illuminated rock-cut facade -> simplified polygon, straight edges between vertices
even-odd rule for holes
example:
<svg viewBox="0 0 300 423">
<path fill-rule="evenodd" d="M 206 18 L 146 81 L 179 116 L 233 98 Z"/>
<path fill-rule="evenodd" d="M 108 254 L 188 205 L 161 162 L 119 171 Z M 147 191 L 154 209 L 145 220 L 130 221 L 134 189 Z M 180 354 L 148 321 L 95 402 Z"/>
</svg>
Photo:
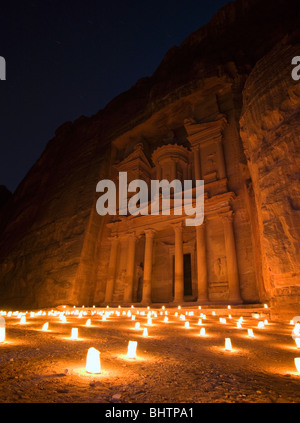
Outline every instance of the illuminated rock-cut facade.
<svg viewBox="0 0 300 423">
<path fill-rule="evenodd" d="M 203 123 L 196 123 L 194 119 L 185 119 L 181 129 L 183 134 L 182 141 L 176 139 L 172 131 L 168 137 L 158 141 L 158 146 L 154 145 L 148 159 L 145 154 L 143 144 L 138 140 L 128 155 L 121 150 L 117 152 L 122 158 L 113 168 L 118 172 L 128 172 L 127 184 L 136 179 L 144 180 L 151 190 L 151 180 L 166 180 L 170 183 L 178 179 L 184 187 L 184 181 L 192 179 L 194 188 L 197 180 L 204 180 L 205 216 L 203 224 L 191 228 L 185 225 L 186 214 L 175 215 L 172 200 L 170 215 L 161 215 L 116 216 L 107 225 L 110 235 L 109 269 L 105 289 L 105 303 L 117 302 L 149 304 L 153 301 L 182 303 L 188 301 L 197 301 L 205 304 L 223 302 L 242 303 L 239 265 L 242 271 L 243 262 L 238 263 L 236 247 L 233 204 L 236 197 L 235 193 L 229 190 L 223 146 L 224 138 L 223 133 L 228 124 L 225 116 L 220 116 L 214 121 Z M 258 300 L 256 281 L 254 277 L 254 286 L 250 287 L 253 297 L 245 300 L 252 301 Z M 208 237 L 207 233 L 215 234 Z"/>
</svg>

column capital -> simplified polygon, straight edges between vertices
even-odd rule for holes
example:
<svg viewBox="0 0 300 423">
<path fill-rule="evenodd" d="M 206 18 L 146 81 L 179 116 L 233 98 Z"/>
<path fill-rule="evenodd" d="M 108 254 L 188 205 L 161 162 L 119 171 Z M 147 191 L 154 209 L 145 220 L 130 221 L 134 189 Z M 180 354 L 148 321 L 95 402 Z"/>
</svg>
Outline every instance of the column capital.
<svg viewBox="0 0 300 423">
<path fill-rule="evenodd" d="M 119 240 L 119 236 L 117 234 L 113 234 L 109 236 L 108 239 L 109 241 L 114 242 L 115 242 Z"/>
<path fill-rule="evenodd" d="M 144 231 L 146 238 L 154 238 L 155 234 L 156 234 L 156 230 L 155 230 L 151 228 L 149 229 L 147 229 Z"/>
<path fill-rule="evenodd" d="M 224 224 L 225 223 L 232 223 L 233 221 L 234 214 L 233 211 L 229 211 L 229 212 L 225 214 L 221 214 L 220 216 Z"/>
<path fill-rule="evenodd" d="M 205 219 L 202 224 L 197 226 L 195 226 L 196 230 L 203 230 L 205 229 L 207 225 L 207 221 Z"/>
<path fill-rule="evenodd" d="M 180 232 L 180 234 L 183 230 L 183 222 L 178 222 L 180 223 L 176 223 L 172 224 L 173 229 L 175 233 L 178 232 Z"/>
<path fill-rule="evenodd" d="M 139 237 L 136 233 L 135 231 L 131 231 L 133 232 L 129 232 L 127 235 L 127 236 L 129 239 L 133 239 L 137 240 Z"/>
</svg>

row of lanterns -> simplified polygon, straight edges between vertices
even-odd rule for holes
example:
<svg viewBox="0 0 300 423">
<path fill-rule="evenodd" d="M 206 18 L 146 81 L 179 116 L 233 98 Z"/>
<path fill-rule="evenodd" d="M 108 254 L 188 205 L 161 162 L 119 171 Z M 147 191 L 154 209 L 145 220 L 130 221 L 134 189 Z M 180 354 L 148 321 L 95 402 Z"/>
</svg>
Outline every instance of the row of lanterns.
<svg viewBox="0 0 300 423">
<path fill-rule="evenodd" d="M 100 374 L 101 372 L 100 352 L 93 347 L 88 350 L 86 361 L 86 372 L 94 374 Z M 136 359 L 137 342 L 135 341 L 129 341 L 127 355 L 127 359 Z M 300 348 L 300 324 L 296 323 L 293 331 L 297 348 Z M 0 343 L 5 342 L 5 322 L 3 317 L 0 317 Z M 8 312 L 7 317 L 14 316 L 20 317 L 20 324 L 26 324 L 26 317 L 24 313 L 14 312 Z M 62 323 L 66 323 L 66 317 L 64 313 L 51 310 L 47 315 L 59 315 L 60 320 Z M 147 316 L 147 325 L 152 325 L 152 313 L 156 318 L 158 313 L 148 311 Z M 231 338 L 225 338 L 225 351 L 232 351 Z M 78 328 L 72 328 L 71 333 L 71 339 L 74 340 L 78 339 Z M 87 315 L 87 311 L 76 311 L 68 314 L 74 314 L 81 318 L 85 315 Z M 127 313 L 123 311 L 122 315 L 126 315 L 134 321 L 136 316 L 129 310 Z M 294 358 L 295 365 L 299 374 L 300 374 L 300 358 Z M 113 312 L 107 312 L 100 312 L 103 322 Z M 258 322 L 258 328 L 263 329 L 268 324 L 267 320 Z M 34 317 L 40 315 L 45 316 L 46 312 L 41 311 L 37 313 L 31 312 L 29 316 Z M 243 316 L 237 321 L 237 328 L 242 328 Z M 47 322 L 42 326 L 42 331 L 48 331 L 49 327 L 49 323 Z M 160 315 L 166 314 L 163 321 L 166 323 L 168 322 L 167 311 L 160 312 Z M 202 319 L 206 319 L 206 315 L 201 313 L 200 317 L 203 318 L 198 320 L 198 325 L 202 325 Z M 254 337 L 253 329 L 248 329 L 248 337 Z M 148 332 L 147 328 L 143 328 L 143 337 L 148 337 Z M 200 330 L 200 336 L 204 336 L 206 335 L 204 326 Z M 219 320 L 221 324 L 226 324 L 226 318 L 220 318 Z M 189 330 L 190 326 L 188 321 L 185 321 L 184 327 Z M 89 319 L 85 322 L 87 327 L 91 326 L 91 319 Z M 182 320 L 186 319 L 185 314 L 180 314 L 179 318 Z M 135 329 L 140 329 L 140 323 L 136 321 Z M 186 312 L 186 315 L 193 316 L 195 312 Z M 6 312 L 0 312 L 0 315 L 6 315 Z M 259 314 L 255 313 L 255 318 L 259 318 Z M 120 312 L 117 311 L 115 315 L 120 316 Z M 144 310 L 139 314 L 145 315 Z M 216 316 L 215 310 L 211 315 Z M 174 316 L 178 317 L 178 312 L 176 312 Z M 181 306 L 178 306 L 178 310 L 181 310 Z M 227 317 L 231 320 L 231 314 Z M 289 324 L 295 324 L 292 320 Z M 161 310 L 165 310 L 164 305 Z M 268 308 L 266 304 L 263 307 Z M 197 308 L 201 309 L 201 305 Z M 227 309 L 231 309 L 230 305 Z M 150 310 L 149 306 L 146 310 Z M 92 311 L 92 315 L 96 313 Z"/>
</svg>

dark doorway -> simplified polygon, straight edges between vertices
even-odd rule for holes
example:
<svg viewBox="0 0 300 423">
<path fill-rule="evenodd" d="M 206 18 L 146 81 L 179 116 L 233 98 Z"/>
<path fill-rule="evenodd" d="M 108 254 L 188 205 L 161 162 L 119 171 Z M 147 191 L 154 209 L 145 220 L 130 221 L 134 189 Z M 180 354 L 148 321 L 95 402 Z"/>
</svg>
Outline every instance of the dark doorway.
<svg viewBox="0 0 300 423">
<path fill-rule="evenodd" d="M 184 262 L 184 296 L 191 296 L 192 294 L 192 282 L 191 261 L 191 254 L 184 254 L 183 260 Z M 173 285 L 172 294 L 174 298 L 174 293 L 175 273 L 175 256 L 173 256 Z"/>
</svg>

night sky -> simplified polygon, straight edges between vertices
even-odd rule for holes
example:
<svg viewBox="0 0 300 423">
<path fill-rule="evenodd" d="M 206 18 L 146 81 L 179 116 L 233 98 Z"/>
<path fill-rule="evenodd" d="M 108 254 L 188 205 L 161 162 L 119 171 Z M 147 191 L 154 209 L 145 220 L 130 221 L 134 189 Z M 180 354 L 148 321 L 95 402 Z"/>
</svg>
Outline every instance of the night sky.
<svg viewBox="0 0 300 423">
<path fill-rule="evenodd" d="M 20 1 L 9 0 L 1 3 L 0 14 L 0 55 L 6 59 L 7 69 L 7 81 L 0 81 L 0 125 L 1 129 L 0 162 L 0 185 L 5 185 L 13 192 L 43 151 L 47 143 L 54 135 L 56 128 L 67 121 L 73 121 L 81 115 L 90 116 L 96 113 L 117 95 L 129 89 L 140 78 L 152 75 L 166 53 L 172 46 L 180 44 L 189 34 L 208 22 L 219 8 L 227 4 L 229 0 L 153 0 L 149 2 L 142 0 L 118 0 L 104 1 L 100 0 Z"/>
</svg>

